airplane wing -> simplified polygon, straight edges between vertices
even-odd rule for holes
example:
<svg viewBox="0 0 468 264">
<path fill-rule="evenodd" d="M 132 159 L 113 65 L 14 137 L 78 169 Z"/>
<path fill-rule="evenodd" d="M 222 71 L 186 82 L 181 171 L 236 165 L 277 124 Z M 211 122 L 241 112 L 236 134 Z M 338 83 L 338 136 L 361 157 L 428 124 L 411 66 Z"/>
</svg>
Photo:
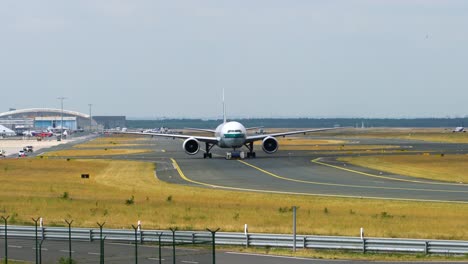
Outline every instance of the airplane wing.
<svg viewBox="0 0 468 264">
<path fill-rule="evenodd" d="M 176 139 L 174 138 L 183 139 L 194 138 L 199 141 L 201 142 L 205 142 L 209 143 L 216 144 L 218 143 L 218 139 L 215 137 L 192 136 L 188 135 L 174 134 L 164 134 L 160 133 L 144 132 L 116 132 L 119 134 L 123 134 L 142 135 L 153 136 L 171 138 Z"/>
<path fill-rule="evenodd" d="M 337 128 L 321 128 L 319 129 L 304 130 L 298 131 L 293 131 L 278 133 L 268 134 L 258 135 L 248 136 L 246 139 L 246 143 L 250 143 L 256 141 L 262 140 L 268 137 L 276 137 L 292 135 L 299 134 L 304 134 L 312 132 L 317 132 L 330 130 L 339 129 Z"/>
<path fill-rule="evenodd" d="M 209 129 L 192 128 L 191 128 L 183 128 L 186 130 L 198 131 L 202 132 L 206 132 L 215 133 L 215 130 Z"/>
</svg>

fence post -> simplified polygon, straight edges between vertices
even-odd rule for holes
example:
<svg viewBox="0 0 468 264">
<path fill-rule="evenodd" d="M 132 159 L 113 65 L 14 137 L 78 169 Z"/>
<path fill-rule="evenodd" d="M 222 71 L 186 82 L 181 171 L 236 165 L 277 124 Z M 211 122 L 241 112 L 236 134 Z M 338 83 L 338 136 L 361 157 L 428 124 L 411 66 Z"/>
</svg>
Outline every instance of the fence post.
<svg viewBox="0 0 468 264">
<path fill-rule="evenodd" d="M 366 240 L 364 237 L 362 240 L 362 247 L 364 248 L 362 248 L 364 255 L 366 252 Z"/>
<path fill-rule="evenodd" d="M 158 234 L 157 232 L 158 238 L 158 252 L 159 260 L 159 264 L 162 264 L 161 247 L 161 236 L 163 235 L 162 231 L 161 233 Z"/>
<path fill-rule="evenodd" d="M 295 206 L 293 206 L 293 252 L 296 252 L 296 215 L 297 207 Z"/>
<path fill-rule="evenodd" d="M 248 226 L 246 223 L 244 226 L 244 233 L 246 237 L 246 248 L 248 248 L 249 244 L 249 237 L 248 230 Z"/>
<path fill-rule="evenodd" d="M 69 239 L 69 256 L 68 263 L 71 264 L 72 264 L 72 254 L 71 237 L 71 225 L 73 222 L 73 220 L 69 221 L 70 220 L 65 219 L 65 221 L 68 225 L 69 229 L 68 227 Z"/>
<path fill-rule="evenodd" d="M 102 235 L 103 225 L 104 227 L 105 222 L 101 223 L 97 222 L 98 227 L 99 225 L 100 231 L 100 264 L 104 264 L 104 241 Z"/>
<path fill-rule="evenodd" d="M 42 245 L 44 240 L 42 238 L 41 241 L 39 245 L 39 264 L 42 264 Z"/>
<path fill-rule="evenodd" d="M 4 220 L 4 233 L 5 239 L 4 237 L 5 243 L 5 264 L 8 264 L 8 247 L 7 230 L 7 221 L 9 217 L 10 216 L 5 217 L 4 216 L 0 217 Z"/>
<path fill-rule="evenodd" d="M 425 243 L 424 241 L 424 247 L 425 247 L 424 249 L 426 256 L 429 252 L 429 248 L 428 250 L 429 244 L 430 243 L 426 241 Z"/>
<path fill-rule="evenodd" d="M 216 256 L 215 245 L 216 245 L 215 241 L 215 237 L 216 231 L 217 233 L 220 229 L 219 227 L 218 229 L 211 231 L 213 230 L 211 230 L 207 228 L 207 229 L 212 235 L 212 263 L 215 264 L 216 262 Z"/>
<path fill-rule="evenodd" d="M 362 226 L 360 229 L 360 237 L 362 241 L 363 244 L 361 245 L 363 246 L 362 251 L 363 249 L 363 254 L 367 253 L 366 252 L 366 241 L 364 233 L 364 229 Z"/>
<path fill-rule="evenodd" d="M 41 217 L 39 222 L 41 230 L 41 240 L 44 240 L 45 239 L 45 235 L 43 223 L 43 218 Z"/>
<path fill-rule="evenodd" d="M 139 219 L 138 223 L 138 227 L 137 225 L 140 237 L 140 244 L 143 244 L 144 240 L 143 239 L 144 234 L 141 227 L 141 222 Z"/>
<path fill-rule="evenodd" d="M 176 262 L 176 257 L 175 242 L 175 232 L 177 231 L 177 227 L 173 228 L 170 228 L 170 229 L 172 232 L 172 240 L 173 256 L 173 264 L 177 263 Z"/>
<path fill-rule="evenodd" d="M 32 218 L 33 222 L 34 220 L 35 226 L 35 263 L 37 264 L 39 263 L 38 258 L 38 222 L 40 218 L 39 217 L 36 219 Z"/>
<path fill-rule="evenodd" d="M 135 242 L 134 240 L 135 244 L 135 264 L 138 264 L 138 225 L 136 226 L 132 225 L 133 228 L 135 233 Z"/>
</svg>

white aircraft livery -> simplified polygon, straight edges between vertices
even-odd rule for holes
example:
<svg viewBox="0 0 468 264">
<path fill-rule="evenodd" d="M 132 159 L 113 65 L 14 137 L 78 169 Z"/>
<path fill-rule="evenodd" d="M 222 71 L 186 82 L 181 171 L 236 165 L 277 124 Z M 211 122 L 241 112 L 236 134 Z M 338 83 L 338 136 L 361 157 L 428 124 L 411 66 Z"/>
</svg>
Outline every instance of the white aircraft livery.
<svg viewBox="0 0 468 264">
<path fill-rule="evenodd" d="M 224 122 L 218 126 L 215 130 L 206 129 L 188 128 L 190 130 L 209 132 L 213 133 L 214 135 L 210 137 L 202 136 L 196 136 L 176 134 L 165 134 L 150 132 L 127 132 L 124 134 L 134 134 L 185 139 L 182 146 L 186 153 L 193 156 L 199 152 L 201 143 L 205 143 L 205 152 L 203 156 L 205 158 L 212 158 L 211 148 L 216 145 L 221 148 L 233 149 L 233 152 L 226 153 L 226 159 L 237 157 L 238 158 L 244 158 L 244 152 L 236 150 L 244 146 L 248 149 L 247 158 L 255 158 L 256 154 L 254 151 L 253 143 L 256 141 L 262 141 L 262 148 L 265 153 L 270 154 L 275 153 L 278 149 L 279 145 L 276 137 L 298 134 L 304 134 L 310 132 L 315 132 L 335 129 L 337 128 L 326 128 L 286 132 L 280 133 L 247 135 L 247 130 L 258 129 L 258 127 L 250 128 L 245 128 L 241 123 L 233 121 L 227 122 L 226 117 L 224 99 L 224 90 L 223 93 L 223 114 Z"/>
</svg>

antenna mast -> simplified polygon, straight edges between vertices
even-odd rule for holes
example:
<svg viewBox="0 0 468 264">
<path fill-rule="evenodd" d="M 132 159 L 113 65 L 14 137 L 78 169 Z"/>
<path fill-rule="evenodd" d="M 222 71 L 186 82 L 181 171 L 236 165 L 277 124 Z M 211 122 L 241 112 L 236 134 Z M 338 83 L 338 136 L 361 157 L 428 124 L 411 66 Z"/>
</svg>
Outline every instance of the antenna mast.
<svg viewBox="0 0 468 264">
<path fill-rule="evenodd" d="M 225 99 L 225 91 L 223 87 L 223 99 L 222 97 L 223 105 L 223 122 L 226 123 L 226 114 Z"/>
</svg>

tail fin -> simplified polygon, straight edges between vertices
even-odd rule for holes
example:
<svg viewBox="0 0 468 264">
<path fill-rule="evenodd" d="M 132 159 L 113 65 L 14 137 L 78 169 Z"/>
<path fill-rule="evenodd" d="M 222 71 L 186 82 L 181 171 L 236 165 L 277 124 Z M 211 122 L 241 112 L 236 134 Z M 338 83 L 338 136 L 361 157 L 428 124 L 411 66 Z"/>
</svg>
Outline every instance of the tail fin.
<svg viewBox="0 0 468 264">
<path fill-rule="evenodd" d="M 226 123 L 226 114 L 225 99 L 225 92 L 223 87 L 223 96 L 222 100 L 223 104 L 223 122 Z"/>
</svg>

